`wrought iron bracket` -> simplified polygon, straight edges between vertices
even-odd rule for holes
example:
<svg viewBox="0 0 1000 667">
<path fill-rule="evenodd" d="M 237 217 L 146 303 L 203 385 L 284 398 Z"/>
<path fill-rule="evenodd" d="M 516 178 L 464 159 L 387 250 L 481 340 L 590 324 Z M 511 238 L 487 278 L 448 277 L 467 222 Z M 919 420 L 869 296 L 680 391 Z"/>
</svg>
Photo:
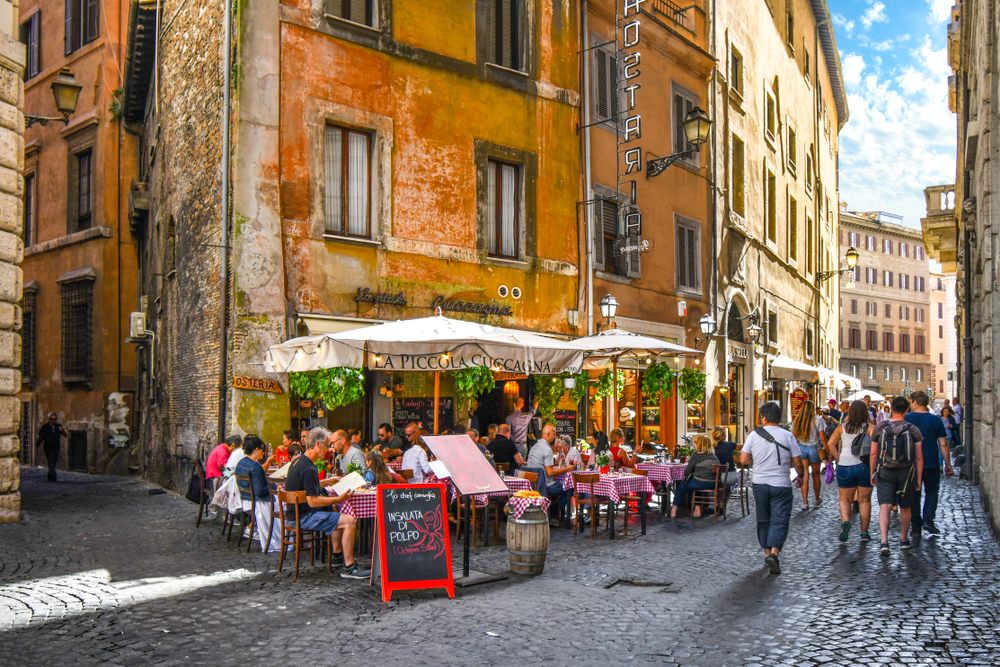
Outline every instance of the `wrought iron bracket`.
<svg viewBox="0 0 1000 667">
<path fill-rule="evenodd" d="M 670 155 L 646 161 L 646 178 L 654 177 L 662 173 L 674 163 L 681 159 L 687 159 L 693 156 L 695 152 L 694 149 L 676 153 Z"/>
<path fill-rule="evenodd" d="M 66 114 L 61 117 L 50 117 L 27 114 L 24 114 L 25 123 L 25 127 L 29 128 L 36 123 L 45 126 L 51 121 L 59 121 L 68 126 L 69 122 L 69 116 L 72 114 Z"/>
<path fill-rule="evenodd" d="M 821 272 L 817 272 L 816 277 L 816 284 L 818 285 L 835 276 L 841 275 L 854 270 L 850 268 L 846 268 L 842 269 Z"/>
</svg>

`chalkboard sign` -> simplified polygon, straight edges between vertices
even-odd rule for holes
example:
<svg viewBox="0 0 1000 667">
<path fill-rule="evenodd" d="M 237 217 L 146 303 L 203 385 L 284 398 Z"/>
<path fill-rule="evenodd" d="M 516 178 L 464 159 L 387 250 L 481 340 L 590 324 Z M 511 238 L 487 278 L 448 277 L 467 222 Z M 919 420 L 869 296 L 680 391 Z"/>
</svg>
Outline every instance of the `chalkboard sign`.
<svg viewBox="0 0 1000 667">
<path fill-rule="evenodd" d="M 572 410 L 554 410 L 554 424 L 557 434 L 562 435 L 567 435 L 575 439 L 577 436 L 577 412 Z"/>
<path fill-rule="evenodd" d="M 378 485 L 376 501 L 376 527 L 373 547 L 371 585 L 381 582 L 383 602 L 388 602 L 394 590 L 405 590 L 444 587 L 452 598 L 454 591 L 445 486 L 441 484 L 406 484 L 402 485 Z"/>
<path fill-rule="evenodd" d="M 405 432 L 406 425 L 411 422 L 422 423 L 425 431 L 430 432 L 433 428 L 433 397 L 406 397 L 406 398 L 393 398 L 393 421 L 395 433 L 401 435 Z M 452 397 L 440 397 L 439 402 L 439 431 L 454 426 L 454 402 Z"/>
</svg>

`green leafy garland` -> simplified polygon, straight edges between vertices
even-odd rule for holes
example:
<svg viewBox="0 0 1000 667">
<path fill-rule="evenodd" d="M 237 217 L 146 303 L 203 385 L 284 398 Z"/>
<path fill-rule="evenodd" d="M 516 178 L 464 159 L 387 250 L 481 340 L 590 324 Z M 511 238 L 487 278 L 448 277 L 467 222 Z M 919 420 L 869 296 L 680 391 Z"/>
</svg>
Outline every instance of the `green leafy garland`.
<svg viewBox="0 0 1000 667">
<path fill-rule="evenodd" d="M 560 375 L 561 379 L 571 378 L 575 378 L 576 384 L 574 388 L 570 389 L 570 398 L 575 405 L 579 404 L 587 394 L 589 383 L 589 374 L 584 370 L 577 374 L 572 374 L 567 372 Z"/>
<path fill-rule="evenodd" d="M 679 377 L 678 390 L 680 398 L 687 403 L 699 403 L 703 401 L 705 392 L 706 374 L 694 368 L 685 368 L 680 371 Z"/>
<path fill-rule="evenodd" d="M 290 373 L 290 388 L 297 396 L 308 399 L 321 399 L 328 409 L 356 402 L 364 396 L 364 373 L 363 369 L 339 368 L 334 368 L 300 373 L 296 372 Z"/>
<path fill-rule="evenodd" d="M 611 397 L 614 392 L 612 384 L 612 370 L 609 368 L 598 377 L 596 398 L 601 399 Z M 617 374 L 617 395 L 621 396 L 624 391 L 626 382 L 626 378 L 624 373 L 620 371 Z"/>
<path fill-rule="evenodd" d="M 642 375 L 642 389 L 644 401 L 651 399 L 658 403 L 672 396 L 674 380 L 677 376 L 676 372 L 671 368 L 667 362 L 656 362 L 649 365 Z"/>
<path fill-rule="evenodd" d="M 483 393 L 491 391 L 496 387 L 492 370 L 486 366 L 476 366 L 469 368 L 450 370 L 456 393 L 456 401 L 459 412 L 463 419 L 468 413 L 474 400 Z"/>
<path fill-rule="evenodd" d="M 562 376 L 539 376 L 534 376 L 535 388 L 535 398 L 538 402 L 538 408 L 544 420 L 548 423 L 554 423 L 554 412 L 562 396 L 567 390 L 562 380 Z"/>
</svg>

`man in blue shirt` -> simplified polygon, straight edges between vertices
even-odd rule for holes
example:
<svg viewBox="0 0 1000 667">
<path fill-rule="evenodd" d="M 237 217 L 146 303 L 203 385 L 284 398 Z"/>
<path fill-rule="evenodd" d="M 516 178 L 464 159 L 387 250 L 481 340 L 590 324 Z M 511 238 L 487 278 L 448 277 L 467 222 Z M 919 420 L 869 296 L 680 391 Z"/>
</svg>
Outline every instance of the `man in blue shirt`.
<svg viewBox="0 0 1000 667">
<path fill-rule="evenodd" d="M 914 536 L 919 536 L 924 528 L 932 537 L 941 534 L 934 522 L 936 516 L 941 478 L 940 462 L 943 453 L 945 465 L 945 476 L 953 475 L 945 429 L 941 418 L 928 411 L 929 398 L 926 393 L 917 391 L 910 395 L 911 411 L 905 418 L 907 422 L 916 426 L 922 434 L 923 461 L 922 488 L 918 488 L 913 508 L 911 526 Z M 920 493 L 926 493 L 921 514 Z"/>
</svg>

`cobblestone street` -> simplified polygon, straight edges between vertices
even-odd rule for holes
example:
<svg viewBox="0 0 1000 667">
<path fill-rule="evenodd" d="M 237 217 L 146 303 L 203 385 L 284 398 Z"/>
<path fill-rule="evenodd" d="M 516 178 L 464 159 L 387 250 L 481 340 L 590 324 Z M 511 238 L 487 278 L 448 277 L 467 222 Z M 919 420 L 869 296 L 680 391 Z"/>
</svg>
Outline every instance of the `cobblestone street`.
<svg viewBox="0 0 1000 667">
<path fill-rule="evenodd" d="M 802 513 L 798 500 L 779 578 L 767 574 L 755 542 L 753 517 L 742 518 L 734 501 L 729 521 L 651 518 L 647 536 L 596 540 L 555 529 L 544 575 L 456 590 L 454 601 L 439 591 L 402 594 L 383 605 L 378 589 L 307 566 L 297 582 L 287 569 L 278 575 L 276 554 L 247 553 L 221 538 L 217 522 L 194 527 L 195 506 L 174 494 L 148 495 L 151 486 L 133 479 L 63 473 L 58 484 L 47 484 L 40 469 L 22 469 L 24 522 L 0 526 L 0 664 L 25 666 L 64 664 L 184 665 L 311 664 L 351 665 L 422 664 L 631 664 L 702 665 L 997 664 L 1000 660 L 1000 620 L 997 607 L 999 550 L 985 527 L 975 488 L 953 479 L 943 483 L 939 538 L 917 541 L 912 551 L 879 558 L 877 541 L 860 545 L 856 521 L 847 545 L 839 543 L 835 488 L 825 487 L 822 508 Z M 473 568 L 494 573 L 506 572 L 506 550 L 495 547 L 474 550 Z M 656 582 L 656 587 L 630 586 L 617 580 Z"/>
</svg>

